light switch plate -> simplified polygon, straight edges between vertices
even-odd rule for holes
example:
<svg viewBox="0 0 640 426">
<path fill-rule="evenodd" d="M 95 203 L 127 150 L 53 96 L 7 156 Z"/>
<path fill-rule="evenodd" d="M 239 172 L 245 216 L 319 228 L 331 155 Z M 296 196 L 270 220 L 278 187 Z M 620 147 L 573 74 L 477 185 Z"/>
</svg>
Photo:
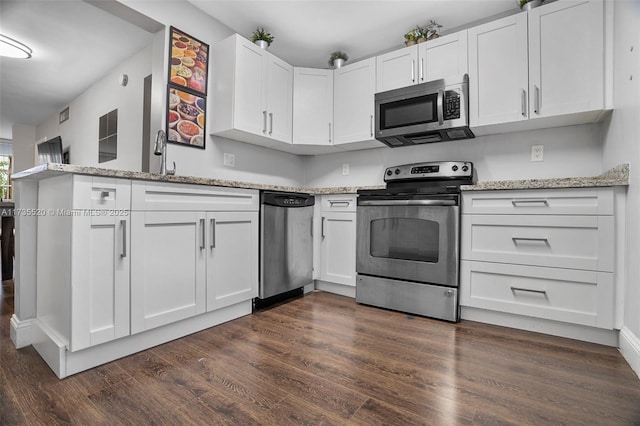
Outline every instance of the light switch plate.
<svg viewBox="0 0 640 426">
<path fill-rule="evenodd" d="M 531 161 L 534 162 L 539 162 L 544 161 L 544 145 L 532 145 L 531 148 Z"/>
<path fill-rule="evenodd" d="M 223 162 L 224 166 L 233 167 L 235 166 L 235 156 L 234 154 L 224 153 L 223 160 Z"/>
</svg>

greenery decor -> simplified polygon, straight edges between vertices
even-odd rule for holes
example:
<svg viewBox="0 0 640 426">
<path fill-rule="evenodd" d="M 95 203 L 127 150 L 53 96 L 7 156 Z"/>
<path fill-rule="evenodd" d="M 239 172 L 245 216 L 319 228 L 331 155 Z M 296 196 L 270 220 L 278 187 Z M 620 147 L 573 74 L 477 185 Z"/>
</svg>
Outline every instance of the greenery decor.
<svg viewBox="0 0 640 426">
<path fill-rule="evenodd" d="M 266 42 L 267 42 L 269 46 L 273 41 L 275 37 L 273 36 L 263 28 L 256 28 L 256 29 L 252 35 L 251 41 L 255 43 L 256 41 L 261 40 L 265 41 Z"/>
<path fill-rule="evenodd" d="M 526 4 L 537 0 L 516 0 L 516 3 L 519 5 L 520 9 L 525 9 L 525 5 L 528 5 Z M 539 3 L 543 3 L 545 1 L 543 0 L 538 0 Z"/>
<path fill-rule="evenodd" d="M 329 66 L 334 66 L 334 61 L 337 59 L 341 59 L 345 61 L 345 62 L 349 59 L 348 55 L 344 52 L 340 51 L 336 51 L 332 52 L 328 61 Z"/>
</svg>

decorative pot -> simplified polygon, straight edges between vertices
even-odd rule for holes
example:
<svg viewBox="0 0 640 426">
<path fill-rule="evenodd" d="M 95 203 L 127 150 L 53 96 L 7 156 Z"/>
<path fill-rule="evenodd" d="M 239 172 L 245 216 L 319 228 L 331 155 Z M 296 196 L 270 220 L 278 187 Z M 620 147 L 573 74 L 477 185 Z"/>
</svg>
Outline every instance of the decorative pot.
<svg viewBox="0 0 640 426">
<path fill-rule="evenodd" d="M 523 5 L 522 8 L 523 11 L 528 11 L 532 9 L 541 5 L 542 5 L 543 1 L 544 0 L 531 0 Z"/>
<path fill-rule="evenodd" d="M 421 37 L 417 39 L 417 43 L 419 43 L 417 44 L 425 42 L 427 39 L 423 37 Z"/>
<path fill-rule="evenodd" d="M 333 61 L 333 63 L 334 69 L 338 69 L 342 67 L 344 64 L 344 59 L 338 58 Z"/>
<path fill-rule="evenodd" d="M 414 40 L 407 40 L 406 39 L 405 44 L 407 47 L 409 46 L 412 46 L 416 44 L 416 41 Z"/>
<path fill-rule="evenodd" d="M 255 40 L 257 41 L 253 42 L 261 48 L 267 50 L 269 46 L 269 44 L 267 41 L 263 40 Z"/>
</svg>

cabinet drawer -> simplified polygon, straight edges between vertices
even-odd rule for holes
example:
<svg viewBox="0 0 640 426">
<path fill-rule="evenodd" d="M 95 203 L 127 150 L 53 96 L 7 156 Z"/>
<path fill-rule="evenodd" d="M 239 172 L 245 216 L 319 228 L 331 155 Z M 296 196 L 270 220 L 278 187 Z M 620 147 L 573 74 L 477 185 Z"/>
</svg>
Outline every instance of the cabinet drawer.
<svg viewBox="0 0 640 426">
<path fill-rule="evenodd" d="M 549 268 L 466 261 L 461 261 L 461 305 L 572 323 L 609 329 L 613 328 L 613 273 L 584 271 L 556 268 Z"/>
<path fill-rule="evenodd" d="M 518 215 L 507 216 L 499 215 L 464 215 L 462 221 L 461 259 L 555 267 L 613 272 L 614 262 L 614 252 L 613 241 L 614 225 L 613 216 L 552 216 Z"/>
<path fill-rule="evenodd" d="M 77 175 L 73 177 L 73 209 L 109 210 L 129 210 L 131 199 L 131 181 L 127 179 Z"/>
<path fill-rule="evenodd" d="M 174 183 L 138 181 L 132 181 L 132 210 L 139 211 L 259 211 L 259 199 L 257 190 Z"/>
<path fill-rule="evenodd" d="M 508 190 L 473 192 L 462 192 L 462 214 L 493 214 L 558 215 L 613 215 L 613 188 L 607 187 L 605 188 L 583 188 L 544 190 Z"/>
<path fill-rule="evenodd" d="M 353 194 L 336 194 L 334 195 L 323 195 L 321 203 L 322 203 L 322 212 L 356 212 L 356 205 L 357 195 Z"/>
</svg>

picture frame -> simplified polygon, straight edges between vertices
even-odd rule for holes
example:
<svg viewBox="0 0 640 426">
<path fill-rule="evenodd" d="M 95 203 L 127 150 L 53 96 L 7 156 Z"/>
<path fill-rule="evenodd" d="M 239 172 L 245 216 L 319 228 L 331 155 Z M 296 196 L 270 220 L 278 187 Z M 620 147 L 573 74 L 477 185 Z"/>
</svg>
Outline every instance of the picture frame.
<svg viewBox="0 0 640 426">
<path fill-rule="evenodd" d="M 205 149 L 206 131 L 206 97 L 169 85 L 167 92 L 167 109 L 166 126 L 167 142 L 175 143 L 197 148 Z"/>
<path fill-rule="evenodd" d="M 171 25 L 170 32 L 168 78 L 169 83 L 185 91 L 189 91 L 200 96 L 206 96 L 208 88 L 209 54 L 209 45 L 172 26 Z"/>
</svg>

